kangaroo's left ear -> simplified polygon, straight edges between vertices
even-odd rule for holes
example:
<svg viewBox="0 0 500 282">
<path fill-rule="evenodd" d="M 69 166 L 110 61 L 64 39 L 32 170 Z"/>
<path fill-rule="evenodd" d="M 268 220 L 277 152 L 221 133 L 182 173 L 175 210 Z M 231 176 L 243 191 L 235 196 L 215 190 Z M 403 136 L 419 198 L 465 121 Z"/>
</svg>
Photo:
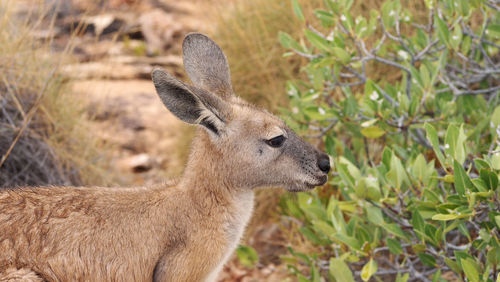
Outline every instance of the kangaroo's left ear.
<svg viewBox="0 0 500 282">
<path fill-rule="evenodd" d="M 183 121 L 193 124 L 199 124 L 205 127 L 209 132 L 218 136 L 224 131 L 226 122 L 230 115 L 230 106 L 224 101 L 215 95 L 205 90 L 190 86 L 185 84 L 161 69 L 155 69 L 152 73 L 152 78 L 157 92 L 164 105 L 176 116 Z"/>
<path fill-rule="evenodd" d="M 195 86 L 216 94 L 221 98 L 226 99 L 234 95 L 231 83 L 229 67 L 226 57 L 220 47 L 215 42 L 205 35 L 198 33 L 191 33 L 186 36 L 183 42 L 183 60 L 185 69 L 188 75 Z"/>
</svg>

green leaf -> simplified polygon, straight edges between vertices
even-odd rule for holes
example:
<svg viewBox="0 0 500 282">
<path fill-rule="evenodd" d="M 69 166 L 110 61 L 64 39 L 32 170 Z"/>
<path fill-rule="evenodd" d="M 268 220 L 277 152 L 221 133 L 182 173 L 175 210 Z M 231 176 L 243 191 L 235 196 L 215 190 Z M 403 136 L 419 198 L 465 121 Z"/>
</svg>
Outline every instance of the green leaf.
<svg viewBox="0 0 500 282">
<path fill-rule="evenodd" d="M 356 99 L 352 96 L 354 95 L 349 95 L 343 104 L 345 114 L 348 116 L 354 116 L 358 114 L 358 105 Z M 344 92 L 349 88 L 343 88 Z"/>
<path fill-rule="evenodd" d="M 396 10 L 395 12 L 394 2 L 390 1 L 386 1 L 382 6 L 381 11 L 381 15 L 383 23 L 384 24 L 386 28 L 388 28 L 392 27 L 395 23 L 395 16 L 397 12 Z"/>
<path fill-rule="evenodd" d="M 317 48 L 321 51 L 330 52 L 332 51 L 332 47 L 328 41 L 324 38 L 314 32 L 310 30 L 307 29 L 303 31 L 306 37 L 313 46 Z"/>
<path fill-rule="evenodd" d="M 387 169 L 388 170 L 390 169 L 391 165 L 390 166 L 393 152 L 388 148 L 390 147 L 385 147 L 382 154 L 382 162 Z"/>
<path fill-rule="evenodd" d="M 447 257 L 444 257 L 444 261 L 446 265 L 450 267 L 450 269 L 459 274 L 462 272 L 460 265 L 455 261 Z"/>
<path fill-rule="evenodd" d="M 494 247 L 488 251 L 487 256 L 487 263 L 493 266 L 498 265 L 496 264 L 500 263 L 500 247 L 496 246 L 498 247 Z"/>
<path fill-rule="evenodd" d="M 454 29 L 452 35 L 450 39 L 451 47 L 452 45 L 453 49 L 457 50 L 460 45 L 460 44 L 462 41 L 462 35 L 463 35 L 461 27 L 457 24 Z"/>
<path fill-rule="evenodd" d="M 345 184 L 347 186 L 351 188 L 353 188 L 355 187 L 354 183 L 354 179 L 350 174 L 348 170 L 348 165 L 339 163 L 337 166 L 337 170 L 342 180 Z"/>
<path fill-rule="evenodd" d="M 315 10 L 314 12 L 316 16 L 321 22 L 324 27 L 329 27 L 334 26 L 335 22 L 335 18 L 334 18 L 333 14 L 327 11 L 321 10 Z"/>
<path fill-rule="evenodd" d="M 279 40 L 282 46 L 287 49 L 293 49 L 298 51 L 302 51 L 303 48 L 302 48 L 298 42 L 293 39 L 290 35 L 284 32 L 280 31 L 278 36 L 279 38 Z"/>
<path fill-rule="evenodd" d="M 477 158 L 473 160 L 475 161 L 474 162 L 478 170 L 485 169 L 490 169 L 490 167 L 488 163 L 487 161 L 486 163 L 486 161 L 482 159 Z"/>
<path fill-rule="evenodd" d="M 400 226 L 394 223 L 392 224 L 384 224 L 384 226 L 383 226 L 386 230 L 392 234 L 397 236 L 403 239 L 407 239 L 407 237 L 403 231 Z"/>
<path fill-rule="evenodd" d="M 470 179 L 462 165 L 455 160 L 454 161 L 454 180 L 455 188 L 458 194 L 463 196 L 467 188 L 467 190 L 468 190 L 473 187 L 473 185 Z"/>
<path fill-rule="evenodd" d="M 432 267 L 436 267 L 436 262 L 435 258 L 431 255 L 426 253 L 419 253 L 418 255 L 421 262 L 426 265 Z"/>
<path fill-rule="evenodd" d="M 498 186 L 498 176 L 493 172 L 489 170 L 483 169 L 481 169 L 480 172 L 480 177 L 484 182 L 486 184 L 487 188 L 491 190 L 495 190 Z"/>
<path fill-rule="evenodd" d="M 310 282 L 312 281 L 303 275 L 299 273 L 298 276 L 298 278 L 299 282 Z"/>
<path fill-rule="evenodd" d="M 380 208 L 375 206 L 369 206 L 367 207 L 366 208 L 366 215 L 369 221 L 376 225 L 381 226 L 385 224 L 382 214 L 382 212 Z"/>
<path fill-rule="evenodd" d="M 344 164 L 347 166 L 347 170 L 351 176 L 355 179 L 359 179 L 362 177 L 361 174 L 360 170 L 351 162 L 347 159 L 343 157 L 339 157 L 339 163 Z"/>
<path fill-rule="evenodd" d="M 438 36 L 442 43 L 444 43 L 446 46 L 450 46 L 450 39 L 449 41 L 450 33 L 448 27 L 444 21 L 437 15 L 435 17 L 435 21 L 437 25 Z"/>
<path fill-rule="evenodd" d="M 443 221 L 453 220 L 459 218 L 459 215 L 457 214 L 437 214 L 433 216 L 432 215 L 432 220 L 436 220 Z"/>
<path fill-rule="evenodd" d="M 415 85 L 419 86 L 420 89 L 424 88 L 424 83 L 423 81 L 420 73 L 415 67 L 411 66 L 410 65 L 410 70 L 412 78 L 413 78 L 412 82 L 416 82 Z"/>
<path fill-rule="evenodd" d="M 333 0 L 325 0 L 324 2 L 327 8 L 332 11 L 338 14 L 340 12 L 340 8 L 339 7 L 340 3 L 337 2 L 339 1 Z"/>
<path fill-rule="evenodd" d="M 402 254 L 403 252 L 403 250 L 399 241 L 391 238 L 387 238 L 386 240 L 386 244 L 388 247 L 390 252 L 396 255 Z"/>
<path fill-rule="evenodd" d="M 329 271 L 330 275 L 334 277 L 337 282 L 353 282 L 356 280 L 354 280 L 352 272 L 348 266 L 342 259 L 336 258 L 331 258 L 330 260 Z"/>
<path fill-rule="evenodd" d="M 309 265 L 311 259 L 306 255 L 302 253 L 294 251 L 291 247 L 287 247 L 288 251 L 294 256 L 300 259 L 305 263 Z"/>
<path fill-rule="evenodd" d="M 425 223 L 423 218 L 418 210 L 414 210 L 412 214 L 412 224 L 414 229 L 421 232 L 424 232 L 425 225 L 423 224 Z"/>
<path fill-rule="evenodd" d="M 427 134 L 427 138 L 431 144 L 432 147 L 436 155 L 436 156 L 443 167 L 446 165 L 444 156 L 443 155 L 439 147 L 439 141 L 436 130 L 435 129 L 431 124 L 427 123 L 426 122 L 424 126 Z"/>
<path fill-rule="evenodd" d="M 430 76 L 429 71 L 426 65 L 424 64 L 422 64 L 419 69 L 419 71 L 422 81 L 424 87 L 427 88 L 430 86 L 431 74 Z"/>
<path fill-rule="evenodd" d="M 302 22 L 305 22 L 305 19 L 301 8 L 297 0 L 292 0 L 292 4 L 293 10 L 298 19 Z"/>
<path fill-rule="evenodd" d="M 413 163 L 410 170 L 414 178 L 415 177 L 416 178 L 421 182 L 425 183 L 425 181 L 424 181 L 427 177 L 427 164 L 423 155 L 419 154 Z"/>
<path fill-rule="evenodd" d="M 356 24 L 355 29 L 355 33 L 361 38 L 369 34 L 370 34 L 371 31 L 368 29 L 368 25 L 367 21 L 364 17 L 360 16 L 358 16 L 355 21 Z"/>
<path fill-rule="evenodd" d="M 468 54 L 471 48 L 472 42 L 472 40 L 470 36 L 464 36 L 462 40 L 461 52 L 465 54 Z"/>
<path fill-rule="evenodd" d="M 375 139 L 380 137 L 384 135 L 385 133 L 386 132 L 382 129 L 376 126 L 372 126 L 364 128 L 363 129 L 362 127 L 361 132 L 365 137 Z"/>
<path fill-rule="evenodd" d="M 478 191 L 482 192 L 486 192 L 488 190 L 488 186 L 486 184 L 483 179 L 479 178 L 475 178 L 471 180 L 471 181 L 476 189 Z"/>
<path fill-rule="evenodd" d="M 321 277 L 319 271 L 315 265 L 313 264 L 311 264 L 311 277 L 312 277 L 311 281 L 314 282 L 321 282 Z"/>
<path fill-rule="evenodd" d="M 398 273 L 396 277 L 396 278 L 395 282 L 407 282 L 409 278 L 409 273 L 405 273 L 404 275 L 401 275 L 401 273 Z"/>
<path fill-rule="evenodd" d="M 479 233 L 480 236 L 482 240 L 484 240 L 487 244 L 491 240 L 491 236 L 487 230 L 483 228 L 482 228 Z"/>
<path fill-rule="evenodd" d="M 491 165 L 494 170 L 500 170 L 500 151 L 499 153 L 500 148 L 498 145 L 495 149 L 496 152 L 492 155 L 490 159 Z"/>
<path fill-rule="evenodd" d="M 458 225 L 458 229 L 463 235 L 469 239 L 470 242 L 471 238 L 468 230 L 464 223 L 460 223 L 462 224 Z"/>
<path fill-rule="evenodd" d="M 428 242 L 432 243 L 433 245 L 437 245 L 437 241 L 435 239 L 435 235 L 437 234 L 438 230 L 434 225 L 426 223 L 425 226 L 424 231 L 427 238 Z"/>
<path fill-rule="evenodd" d="M 490 38 L 499 38 L 500 36 L 500 24 L 490 24 L 488 27 L 487 32 L 488 30 L 488 35 L 492 37 Z"/>
<path fill-rule="evenodd" d="M 466 137 L 463 131 L 463 124 L 460 129 L 451 123 L 448 127 L 445 138 L 445 151 L 447 155 L 453 157 L 461 164 L 465 161 L 465 146 L 464 148 Z"/>
<path fill-rule="evenodd" d="M 361 279 L 364 281 L 368 281 L 373 274 L 376 273 L 378 267 L 377 263 L 372 259 L 374 258 L 370 258 L 369 262 L 363 266 L 363 267 L 361 271 Z"/>
<path fill-rule="evenodd" d="M 360 250 L 361 249 L 361 245 L 359 241 L 355 238 L 350 236 L 338 233 L 331 236 L 334 238 L 348 246 L 352 249 L 356 250 Z"/>
<path fill-rule="evenodd" d="M 313 107 L 308 107 L 304 109 L 303 108 L 303 113 L 309 117 L 310 117 L 311 120 L 321 121 L 327 119 L 333 118 L 333 115 L 329 112 L 325 111 L 322 107 L 312 106 Z"/>
<path fill-rule="evenodd" d="M 479 273 L 477 269 L 477 265 L 474 260 L 471 259 L 471 258 L 461 259 L 461 263 L 464 272 L 469 281 L 474 282 L 479 282 Z"/>
<path fill-rule="evenodd" d="M 321 239 L 316 235 L 316 233 L 309 228 L 305 227 L 301 227 L 299 230 L 299 232 L 303 234 L 310 242 L 316 245 L 322 245 L 323 243 Z"/>
<path fill-rule="evenodd" d="M 387 180 L 391 183 L 390 184 L 399 190 L 401 188 L 402 184 L 407 182 L 408 181 L 406 172 L 405 171 L 403 167 L 399 158 L 393 153 L 391 159 L 391 166 L 389 171 L 386 175 Z"/>
<path fill-rule="evenodd" d="M 330 225 L 326 222 L 321 220 L 313 220 L 312 223 L 315 229 L 330 237 L 333 234 L 337 233 L 335 229 Z"/>
<path fill-rule="evenodd" d="M 236 253 L 239 260 L 244 266 L 251 268 L 255 266 L 255 265 L 258 261 L 259 260 L 257 252 L 251 247 L 242 245 L 239 245 L 236 250 Z"/>
<path fill-rule="evenodd" d="M 337 47 L 333 47 L 332 50 L 333 55 L 340 60 L 341 63 L 345 64 L 349 63 L 349 62 L 351 58 L 348 52 L 341 48 Z"/>
</svg>

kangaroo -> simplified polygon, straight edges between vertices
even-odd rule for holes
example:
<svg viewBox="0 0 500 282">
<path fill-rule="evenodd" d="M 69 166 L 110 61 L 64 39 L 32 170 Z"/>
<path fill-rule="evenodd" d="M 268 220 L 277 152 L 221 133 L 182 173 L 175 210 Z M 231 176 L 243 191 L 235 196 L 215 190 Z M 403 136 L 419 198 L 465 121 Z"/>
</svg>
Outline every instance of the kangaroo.
<svg viewBox="0 0 500 282">
<path fill-rule="evenodd" d="M 232 89 L 228 63 L 220 47 L 205 35 L 192 33 L 183 40 L 183 63 L 192 85 L 184 83 L 161 69 L 153 70 L 152 77 L 157 93 L 165 106 L 182 121 L 199 126 L 184 172 L 174 185 L 124 188 L 84 187 L 24 187 L 5 189 L 0 192 L 0 281 L 214 281 L 222 267 L 236 247 L 251 216 L 254 198 L 253 191 L 255 187 L 282 186 L 293 192 L 309 190 L 326 182 L 330 166 L 329 157 L 301 139 L 279 118 L 236 97 Z"/>
</svg>

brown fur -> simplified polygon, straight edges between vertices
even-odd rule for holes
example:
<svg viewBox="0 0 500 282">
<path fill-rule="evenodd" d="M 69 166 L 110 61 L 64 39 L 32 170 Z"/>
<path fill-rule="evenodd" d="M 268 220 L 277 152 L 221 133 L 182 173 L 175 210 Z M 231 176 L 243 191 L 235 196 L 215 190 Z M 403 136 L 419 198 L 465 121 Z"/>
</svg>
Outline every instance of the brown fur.
<svg viewBox="0 0 500 282">
<path fill-rule="evenodd" d="M 213 281 L 222 266 L 236 246 L 251 215 L 253 204 L 253 188 L 259 186 L 282 185 L 293 191 L 305 190 L 324 183 L 329 167 L 324 163 L 327 157 L 295 135 L 280 119 L 247 104 L 232 94 L 227 64 L 222 52 L 214 42 L 201 34 L 190 34 L 185 40 L 184 56 L 189 56 L 186 67 L 195 85 L 190 87 L 160 70 L 153 71 L 153 81 L 162 100 L 169 110 L 186 122 L 201 125 L 193 144 L 187 166 L 182 177 L 173 186 L 161 185 L 150 187 L 118 188 L 86 187 L 49 187 L 8 189 L 0 192 L 0 281 L 13 281 L 17 279 L 32 281 Z M 272 147 L 265 141 L 281 135 L 287 139 L 279 148 Z"/>
</svg>

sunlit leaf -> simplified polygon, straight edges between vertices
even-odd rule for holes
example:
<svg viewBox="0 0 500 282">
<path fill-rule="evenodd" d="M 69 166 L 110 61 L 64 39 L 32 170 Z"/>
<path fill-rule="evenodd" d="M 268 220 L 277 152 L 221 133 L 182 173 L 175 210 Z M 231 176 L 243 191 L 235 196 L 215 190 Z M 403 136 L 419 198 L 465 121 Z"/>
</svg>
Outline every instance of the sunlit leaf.
<svg viewBox="0 0 500 282">
<path fill-rule="evenodd" d="M 304 29 L 304 33 L 307 38 L 312 45 L 317 48 L 321 51 L 331 52 L 332 51 L 332 47 L 330 43 L 324 38 L 314 32 L 310 30 L 306 29 L 305 31 Z"/>
<path fill-rule="evenodd" d="M 350 57 L 349 53 L 344 50 L 344 49 L 337 47 L 333 47 L 332 50 L 333 55 L 337 58 L 344 64 L 348 63 L 350 61 Z"/>
<path fill-rule="evenodd" d="M 372 126 L 364 128 L 363 129 L 362 127 L 361 132 L 365 137 L 375 139 L 380 137 L 384 135 L 385 133 L 385 131 L 379 127 L 377 126 Z"/>
<path fill-rule="evenodd" d="M 298 19 L 302 22 L 306 21 L 305 20 L 302 10 L 302 7 L 301 9 L 300 5 L 297 0 L 292 0 L 292 4 L 293 10 Z"/>
<path fill-rule="evenodd" d="M 372 259 L 374 258 L 370 258 L 369 262 L 364 265 L 361 271 L 361 279 L 364 281 L 368 281 L 373 274 L 377 271 L 378 267 L 377 263 Z"/>
<path fill-rule="evenodd" d="M 239 245 L 236 250 L 236 253 L 240 263 L 247 267 L 254 267 L 256 263 L 257 263 L 259 258 L 257 253 L 252 247 L 241 245 Z"/>
<path fill-rule="evenodd" d="M 474 282 L 479 282 L 479 272 L 478 272 L 476 263 L 471 259 L 470 258 L 466 258 L 461 260 L 461 264 L 464 272 L 469 281 Z"/>
<path fill-rule="evenodd" d="M 280 43 L 281 43 L 284 48 L 290 49 L 294 49 L 300 51 L 302 50 L 302 48 L 299 43 L 292 38 L 289 34 L 280 31 L 278 35 Z"/>
<path fill-rule="evenodd" d="M 439 141 L 436 130 L 435 129 L 431 124 L 427 123 L 424 126 L 426 130 L 427 134 L 427 138 L 431 144 L 436 156 L 441 164 L 441 165 L 445 166 L 446 165 L 444 156 L 443 155 L 440 149 L 439 145 Z"/>
<path fill-rule="evenodd" d="M 432 217 L 432 220 L 437 220 L 444 221 L 453 220 L 459 218 L 459 215 L 457 214 L 437 214 Z"/>
<path fill-rule="evenodd" d="M 465 191 L 468 190 L 473 187 L 473 185 L 469 177 L 465 171 L 461 164 L 454 160 L 454 171 L 455 175 L 454 180 L 455 188 L 458 194 L 460 195 L 464 195 Z"/>
<path fill-rule="evenodd" d="M 346 263 L 342 260 L 338 258 L 331 258 L 330 260 L 329 271 L 330 275 L 334 277 L 337 282 L 353 282 L 356 280 L 354 280 L 352 272 Z"/>
</svg>

